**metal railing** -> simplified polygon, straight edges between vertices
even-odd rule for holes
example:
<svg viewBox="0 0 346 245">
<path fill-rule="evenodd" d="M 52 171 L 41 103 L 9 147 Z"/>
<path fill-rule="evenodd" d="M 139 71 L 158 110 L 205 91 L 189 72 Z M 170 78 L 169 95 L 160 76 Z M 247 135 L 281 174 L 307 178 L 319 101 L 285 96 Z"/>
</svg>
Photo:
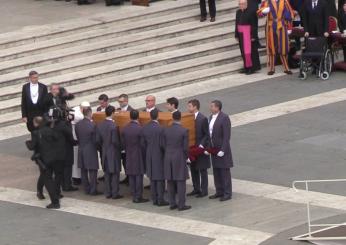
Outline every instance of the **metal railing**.
<svg viewBox="0 0 346 245">
<path fill-rule="evenodd" d="M 293 237 L 292 240 L 346 240 L 346 236 L 342 237 L 324 237 L 312 236 L 316 233 L 346 225 L 346 223 L 336 224 L 312 224 L 311 219 L 311 204 L 312 202 L 308 195 L 307 200 L 307 205 L 308 233 L 301 235 L 302 236 Z M 346 182 L 346 179 L 331 179 L 329 180 L 302 180 L 294 181 L 292 184 L 293 189 L 297 192 L 298 192 L 302 189 L 297 189 L 297 184 L 304 184 L 306 193 L 307 192 L 308 194 L 310 190 L 309 188 L 309 184 L 312 183 L 325 183 Z M 326 227 L 320 230 L 312 231 L 313 227 L 321 227 L 319 228 Z"/>
</svg>

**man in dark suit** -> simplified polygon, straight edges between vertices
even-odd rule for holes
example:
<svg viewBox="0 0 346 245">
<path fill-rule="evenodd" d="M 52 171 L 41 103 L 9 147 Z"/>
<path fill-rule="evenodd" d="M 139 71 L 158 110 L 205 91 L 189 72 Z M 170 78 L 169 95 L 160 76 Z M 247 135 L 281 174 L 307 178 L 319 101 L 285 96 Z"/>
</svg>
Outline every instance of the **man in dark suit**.
<svg viewBox="0 0 346 245">
<path fill-rule="evenodd" d="M 125 112 L 127 111 L 129 112 L 133 110 L 133 109 L 129 104 L 129 98 L 127 94 L 120 94 L 118 98 L 119 108 L 117 108 L 117 111 L 121 111 Z M 126 153 L 124 152 L 122 152 L 121 155 L 122 164 L 125 171 L 126 167 Z M 120 182 L 122 184 L 127 184 L 129 183 L 128 176 L 126 176 L 125 179 Z"/>
<path fill-rule="evenodd" d="M 32 132 L 34 129 L 33 122 L 33 118 L 37 116 L 43 116 L 45 108 L 44 103 L 44 99 L 48 93 L 47 86 L 39 82 L 38 83 L 39 74 L 35 71 L 31 71 L 29 74 L 29 82 L 22 86 L 21 110 L 22 114 L 22 121 L 26 123 L 29 131 Z"/>
<path fill-rule="evenodd" d="M 305 31 L 305 37 L 310 37 L 308 36 L 317 37 L 324 37 L 322 36 L 328 37 L 329 35 L 328 31 L 329 17 L 328 9 L 327 4 L 325 0 L 306 0 L 304 3 L 303 11 L 302 11 L 304 27 Z"/>
<path fill-rule="evenodd" d="M 210 15 L 210 22 L 215 22 L 216 12 L 216 5 L 215 0 L 208 0 L 208 3 Z M 207 11 L 206 4 L 206 0 L 200 0 L 200 4 L 201 16 L 200 21 L 202 22 L 206 21 L 207 17 Z"/>
<path fill-rule="evenodd" d="M 102 193 L 97 191 L 97 174 L 99 166 L 98 159 L 96 140 L 96 128 L 92 121 L 92 112 L 91 108 L 87 108 L 83 110 L 84 119 L 78 122 L 75 127 L 75 131 L 78 142 L 78 167 L 81 168 L 81 174 L 82 182 L 84 189 L 85 193 L 91 195 L 97 195 Z"/>
<path fill-rule="evenodd" d="M 186 195 L 190 196 L 195 196 L 199 198 L 204 197 L 208 195 L 208 168 L 210 168 L 210 156 L 208 152 L 204 150 L 204 154 L 198 157 L 197 157 L 196 161 L 192 162 L 190 167 L 193 186 L 193 191 Z M 198 99 L 193 99 L 188 102 L 188 111 L 194 114 L 195 118 L 195 125 L 196 141 L 195 145 L 201 148 L 206 149 L 209 145 L 210 140 L 208 123 L 208 119 L 199 111 L 200 107 L 200 103 Z"/>
<path fill-rule="evenodd" d="M 108 106 L 105 111 L 106 115 L 106 119 L 96 127 L 96 140 L 97 144 L 101 146 L 102 152 L 101 160 L 102 164 L 105 174 L 105 194 L 106 198 L 118 199 L 124 197 L 119 194 L 119 179 L 121 167 L 121 152 L 120 154 L 121 145 L 118 130 L 112 118 L 115 111 L 114 107 Z"/>
<path fill-rule="evenodd" d="M 212 161 L 214 180 L 216 190 L 215 194 L 208 198 L 213 199 L 219 198 L 220 201 L 224 201 L 232 199 L 232 186 L 231 173 L 230 169 L 233 167 L 233 161 L 230 143 L 231 135 L 231 124 L 229 116 L 222 112 L 222 104 L 219 100 L 215 100 L 211 102 L 210 110 L 212 114 L 209 120 L 209 128 L 211 139 L 211 146 L 219 151 L 217 154 L 211 157 Z"/>
<path fill-rule="evenodd" d="M 152 95 L 148 95 L 145 100 L 146 106 L 146 108 L 142 111 L 147 112 L 151 112 L 153 110 L 158 110 L 159 112 L 161 111 L 156 108 L 156 97 Z"/>
<path fill-rule="evenodd" d="M 139 112 L 136 110 L 132 110 L 130 113 L 131 122 L 124 127 L 122 131 L 122 135 L 121 139 L 122 141 L 122 145 L 126 153 L 126 167 L 125 171 L 129 179 L 129 183 L 132 194 L 134 203 L 141 203 L 148 202 L 148 199 L 143 198 L 143 176 L 145 172 L 145 165 L 140 141 L 141 137 L 142 128 L 139 123 Z"/>
<path fill-rule="evenodd" d="M 96 110 L 98 112 L 104 112 L 107 107 L 110 106 L 109 102 L 109 98 L 106 94 L 102 94 L 98 97 L 99 105 Z"/>
<path fill-rule="evenodd" d="M 163 130 L 158 121 L 158 111 L 154 110 L 150 112 L 151 122 L 144 126 L 142 131 L 141 144 L 145 151 L 146 174 L 150 180 L 150 184 L 153 204 L 159 206 L 167 206 L 168 202 L 164 200 L 165 182 L 163 164 L 163 151 L 160 145 L 160 140 L 162 136 Z"/>
<path fill-rule="evenodd" d="M 192 207 L 185 204 L 186 200 L 186 181 L 189 177 L 187 165 L 188 157 L 188 141 L 188 130 L 181 126 L 181 112 L 177 111 L 172 114 L 173 120 L 173 124 L 169 127 L 164 129 L 161 146 L 162 146 L 165 152 L 164 157 L 164 172 L 167 183 L 169 197 L 170 209 L 173 210 L 178 208 L 179 211 L 189 210 Z M 176 203 L 176 195 L 178 195 L 178 206 Z"/>
</svg>

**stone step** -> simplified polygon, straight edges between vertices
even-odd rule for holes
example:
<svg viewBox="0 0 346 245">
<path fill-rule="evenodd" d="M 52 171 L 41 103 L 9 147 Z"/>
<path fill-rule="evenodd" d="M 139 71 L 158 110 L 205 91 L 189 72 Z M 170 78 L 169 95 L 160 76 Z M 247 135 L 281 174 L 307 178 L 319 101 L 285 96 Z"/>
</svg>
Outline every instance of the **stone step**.
<svg viewBox="0 0 346 245">
<path fill-rule="evenodd" d="M 37 54 L 51 50 L 58 50 L 76 45 L 89 44 L 98 44 L 99 41 L 103 41 L 111 39 L 115 37 L 123 37 L 129 34 L 140 33 L 144 31 L 153 30 L 160 28 L 172 26 L 181 23 L 195 21 L 199 15 L 199 11 L 196 9 L 195 11 L 189 10 L 172 14 L 165 16 L 161 16 L 157 18 L 145 19 L 135 24 L 133 22 L 121 24 L 119 23 L 111 23 L 113 25 L 103 26 L 98 29 L 74 34 L 44 41 L 39 41 L 31 44 L 0 50 L 0 61 L 10 60 L 31 55 Z M 218 8 L 218 14 L 221 15 L 225 13 L 230 14 L 231 11 L 236 9 L 236 5 L 235 2 L 226 2 L 219 5 Z"/>
<path fill-rule="evenodd" d="M 169 1 L 159 2 L 154 4 L 148 8 L 133 6 L 123 6 L 119 7 L 113 12 L 104 13 L 93 15 L 88 18 L 83 17 L 81 18 L 76 18 L 72 20 L 66 20 L 59 23 L 47 24 L 48 25 L 26 27 L 16 31 L 0 34 L 0 49 L 13 47 L 36 42 L 55 38 L 61 36 L 68 36 L 72 34 L 98 29 L 103 25 L 110 23 L 122 23 L 139 21 L 144 19 L 148 19 L 179 12 L 187 10 L 198 9 L 198 3 L 194 0 L 179 0 L 175 1 Z M 224 2 L 224 0 L 217 0 L 218 4 Z"/>
<path fill-rule="evenodd" d="M 181 74 L 174 76 L 169 76 L 163 79 L 150 81 L 139 83 L 129 86 L 115 87 L 112 89 L 99 90 L 98 93 L 87 93 L 81 96 L 77 96 L 76 99 L 70 102 L 71 107 L 78 105 L 82 101 L 89 101 L 92 105 L 96 105 L 98 96 L 101 93 L 107 93 L 112 103 L 114 103 L 118 95 L 122 93 L 127 93 L 131 97 L 133 97 L 175 87 L 199 82 L 207 80 L 222 79 L 228 79 L 231 84 L 232 78 L 231 74 L 238 71 L 241 66 L 242 68 L 242 61 L 236 61 L 231 63 L 195 71 Z M 0 127 L 4 127 L 10 125 L 15 124 L 20 122 L 21 114 L 19 110 L 16 111 L 0 114 Z M 73 91 L 72 86 L 66 88 L 70 91 Z M 232 50 L 232 54 L 236 56 L 236 50 Z M 18 104 L 20 99 L 18 97 L 15 102 Z"/>
<path fill-rule="evenodd" d="M 45 79 L 43 81 L 47 80 L 49 84 L 53 82 L 68 84 L 74 84 L 112 76 L 149 68 L 179 61 L 190 59 L 221 52 L 231 49 L 232 45 L 231 39 L 219 40 L 211 43 L 207 43 L 194 46 L 152 55 L 147 57 L 143 57 L 131 60 L 127 60 L 85 70 L 65 74 Z M 0 78 L 1 83 L 9 83 L 9 80 L 2 79 L 7 75 L 2 75 Z M 14 81 L 23 82 L 14 78 Z"/>
<path fill-rule="evenodd" d="M 115 38 L 109 41 L 100 43 L 101 44 L 87 45 L 82 47 L 70 48 L 66 50 L 47 52 L 40 54 L 8 61 L 0 62 L 0 75 L 6 75 L 4 79 L 0 77 L 1 81 L 13 80 L 14 73 L 16 73 L 15 77 L 22 80 L 27 74 L 26 70 L 37 69 L 41 66 L 52 67 L 45 71 L 40 69 L 40 74 L 44 77 L 51 75 L 46 73 L 56 71 L 60 71 L 67 68 L 74 69 L 90 62 L 90 64 L 94 64 L 98 61 L 106 61 L 111 59 L 119 53 L 125 54 L 123 50 L 140 50 L 139 47 L 146 47 L 150 46 L 152 50 L 154 50 L 157 42 L 164 43 L 176 38 L 181 38 L 186 43 L 190 37 L 194 38 L 193 34 L 195 35 L 200 35 L 201 40 L 213 37 L 208 32 L 215 33 L 215 38 L 219 35 L 214 31 L 223 28 L 224 30 L 218 32 L 223 33 L 231 32 L 225 27 L 228 23 L 231 26 L 232 21 L 227 17 L 220 20 L 219 25 L 211 26 L 209 25 L 207 29 L 203 28 L 200 28 L 191 32 L 187 31 L 184 31 L 177 33 L 177 29 L 173 28 L 169 28 L 169 30 L 163 29 L 161 33 L 155 30 L 155 32 L 131 35 L 124 37 Z M 76 53 L 81 53 L 75 58 L 73 59 L 69 57 L 74 53 L 68 52 L 72 50 Z M 64 62 L 69 63 L 69 67 L 59 65 Z M 207 32 L 202 37 L 201 32 Z M 90 49 L 95 49 L 95 52 L 90 52 Z M 189 24 L 184 24 L 183 29 Z M 176 27 L 181 31 L 180 26 Z M 80 59 L 78 56 L 83 56 Z M 62 58 L 60 57 L 66 55 Z"/>
<path fill-rule="evenodd" d="M 173 63 L 169 62 L 156 66 L 149 67 L 142 69 L 140 69 L 141 65 L 136 65 L 136 60 L 131 61 L 134 67 L 131 72 L 105 77 L 93 78 L 89 75 L 85 74 L 91 70 L 80 72 L 80 75 L 84 77 L 84 81 L 79 83 L 67 83 L 68 76 L 73 82 L 73 77 L 78 78 L 72 74 L 73 73 L 60 76 L 60 77 L 65 76 L 65 79 L 57 79 L 58 77 L 53 77 L 48 81 L 44 80 L 40 81 L 48 85 L 52 82 L 56 82 L 62 84 L 68 88 L 69 86 L 73 85 L 73 87 L 82 89 L 85 85 L 88 89 L 100 87 L 103 85 L 112 87 L 112 85 L 117 84 L 118 77 L 127 75 L 131 77 L 136 77 L 145 81 L 147 79 L 155 79 L 159 77 L 161 78 L 166 76 L 170 76 L 172 71 L 176 71 L 189 69 L 189 71 L 198 70 L 208 67 L 215 66 L 215 62 L 219 64 L 225 61 L 228 63 L 235 59 L 239 58 L 240 53 L 237 49 L 226 52 L 219 52 L 215 54 L 204 55 L 199 57 L 199 58 L 177 61 Z M 17 110 L 19 111 L 20 99 L 17 95 L 17 97 L 1 101 L 0 102 L 0 114 Z M 224 45 L 228 46 L 231 40 L 222 40 L 219 45 Z M 17 85 L 16 90 L 17 94 L 21 92 L 21 85 Z M 130 62 L 125 62 L 121 65 L 125 67 L 131 66 Z M 128 86 L 132 85 L 130 83 L 125 81 Z M 161 58 L 158 62 L 162 62 Z M 75 89 L 74 92 L 79 91 Z M 155 78 L 150 77 L 155 76 Z M 145 63 L 144 59 L 143 63 Z"/>
<path fill-rule="evenodd" d="M 50 77 L 68 73 L 102 66 L 115 63 L 143 57 L 147 57 L 151 55 L 174 50 L 178 48 L 184 48 L 228 38 L 231 36 L 228 30 L 223 28 L 221 29 L 215 29 L 207 33 L 206 32 L 202 39 L 200 33 L 157 42 L 153 45 L 146 45 L 146 44 L 117 51 L 114 51 L 103 54 L 91 56 L 87 58 L 79 59 L 35 68 L 40 72 L 40 79 L 49 80 Z M 21 83 L 14 83 L 10 86 L 3 86 L 0 92 L 0 101 L 12 96 L 14 96 L 15 92 Z M 13 81 L 17 80 L 21 82 L 25 79 L 26 75 L 22 74 L 28 74 L 29 70 L 20 71 L 6 74 L 6 78 Z M 0 80 L 4 77 L 0 75 Z"/>
</svg>

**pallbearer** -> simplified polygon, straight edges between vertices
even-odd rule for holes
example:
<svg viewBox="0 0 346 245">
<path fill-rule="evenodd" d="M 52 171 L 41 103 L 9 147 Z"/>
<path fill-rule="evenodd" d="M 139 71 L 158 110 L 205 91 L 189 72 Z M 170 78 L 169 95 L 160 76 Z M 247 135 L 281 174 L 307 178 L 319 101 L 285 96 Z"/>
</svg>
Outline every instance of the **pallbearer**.
<svg viewBox="0 0 346 245">
<path fill-rule="evenodd" d="M 82 183 L 86 194 L 95 195 L 102 194 L 97 191 L 97 174 L 99 166 L 98 159 L 96 140 L 96 127 L 92 121 L 92 109 L 89 107 L 83 110 L 84 119 L 78 122 L 75 127 L 75 132 L 77 137 L 78 143 L 78 166 L 81 170 Z"/>
<path fill-rule="evenodd" d="M 244 64 L 244 69 L 240 72 L 248 74 L 247 75 L 251 74 L 260 69 L 260 65 L 258 49 L 258 43 L 256 39 L 257 37 L 258 20 L 256 14 L 256 9 L 248 8 L 248 4 L 247 0 L 239 0 L 239 8 L 236 13 L 235 37 L 238 41 Z"/>
<path fill-rule="evenodd" d="M 102 151 L 101 161 L 102 159 L 102 164 L 105 174 L 105 194 L 106 198 L 118 199 L 124 197 L 119 194 L 119 179 L 121 168 L 121 145 L 118 130 L 112 118 L 112 117 L 116 109 L 112 106 L 108 106 L 105 110 L 106 118 L 104 121 L 97 126 L 96 134 L 96 138 L 97 144 L 101 146 Z"/>
<path fill-rule="evenodd" d="M 150 180 L 150 184 L 153 204 L 159 206 L 167 206 L 168 202 L 164 200 L 165 181 L 164 176 L 163 159 L 164 153 L 160 145 L 160 140 L 162 136 L 163 130 L 158 121 L 158 110 L 153 110 L 150 112 L 151 122 L 144 126 L 142 131 L 142 135 L 141 142 L 145 152 L 146 174 Z"/>
<path fill-rule="evenodd" d="M 213 169 L 214 181 L 216 193 L 208 198 L 215 199 L 219 198 L 220 201 L 226 201 L 232 199 L 232 189 L 231 170 L 229 169 L 233 167 L 233 161 L 230 143 L 231 137 L 231 122 L 229 116 L 222 112 L 222 105 L 221 101 L 215 100 L 211 102 L 210 109 L 212 114 L 209 119 L 209 127 L 211 139 L 211 146 L 217 150 L 217 154 L 212 156 L 212 163 Z"/>
<path fill-rule="evenodd" d="M 204 154 L 199 156 L 196 160 L 191 163 L 191 175 L 193 186 L 193 191 L 188 194 L 188 196 L 195 196 L 199 198 L 204 197 L 208 195 L 208 168 L 210 168 L 210 156 L 206 149 L 206 148 L 210 146 L 210 140 L 208 123 L 208 119 L 199 111 L 200 107 L 200 103 L 198 99 L 193 99 L 188 102 L 188 111 L 194 114 L 195 118 L 195 126 L 196 140 L 195 145 L 206 150 L 204 152 Z"/>
<path fill-rule="evenodd" d="M 123 128 L 122 133 L 122 144 L 126 154 L 126 167 L 125 171 L 129 179 L 130 188 L 133 196 L 133 203 L 141 203 L 148 202 L 148 199 L 143 199 L 143 176 L 145 172 L 145 167 L 142 149 L 140 141 L 141 138 L 142 128 L 139 123 L 139 112 L 136 110 L 132 110 L 130 113 L 131 122 Z"/>
<path fill-rule="evenodd" d="M 180 211 L 186 210 L 192 207 L 185 204 L 186 198 L 186 181 L 189 177 L 187 165 L 188 155 L 188 130 L 182 127 L 181 122 L 181 112 L 177 111 L 172 114 L 173 118 L 173 124 L 169 127 L 164 129 L 162 141 L 162 146 L 165 151 L 164 162 L 164 167 L 165 179 L 167 180 L 170 208 L 171 210 L 178 209 Z M 177 206 L 176 199 L 176 194 L 178 197 L 178 204 Z"/>
</svg>

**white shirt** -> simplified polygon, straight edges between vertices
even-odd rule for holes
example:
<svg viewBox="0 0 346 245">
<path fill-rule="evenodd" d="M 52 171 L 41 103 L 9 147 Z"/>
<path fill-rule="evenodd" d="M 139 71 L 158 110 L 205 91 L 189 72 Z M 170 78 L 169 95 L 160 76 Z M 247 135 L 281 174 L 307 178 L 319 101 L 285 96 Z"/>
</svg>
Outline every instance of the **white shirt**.
<svg viewBox="0 0 346 245">
<path fill-rule="evenodd" d="M 30 91 L 31 99 L 33 104 L 37 104 L 39 93 L 39 88 L 38 83 L 34 84 L 30 82 Z"/>
<path fill-rule="evenodd" d="M 112 117 L 106 117 L 106 120 L 113 121 Z"/>
<path fill-rule="evenodd" d="M 146 112 L 150 112 L 156 108 L 154 107 L 150 108 L 151 109 L 147 108 L 146 107 Z"/>
<path fill-rule="evenodd" d="M 125 105 L 127 106 L 121 107 L 121 111 L 127 111 L 128 107 L 128 105 Z"/>
<path fill-rule="evenodd" d="M 197 117 L 199 112 L 197 111 L 195 114 L 195 121 Z"/>
<path fill-rule="evenodd" d="M 72 126 L 72 131 L 74 139 L 77 140 L 76 134 L 75 131 L 75 125 L 80 121 L 84 119 L 84 116 L 80 108 L 80 106 L 77 106 L 73 108 L 74 112 L 74 120 L 71 122 Z"/>
<path fill-rule="evenodd" d="M 212 136 L 212 135 L 214 124 L 219 114 L 220 113 L 216 113 L 218 114 L 212 115 L 211 121 L 210 119 L 209 126 L 210 136 Z"/>
</svg>

